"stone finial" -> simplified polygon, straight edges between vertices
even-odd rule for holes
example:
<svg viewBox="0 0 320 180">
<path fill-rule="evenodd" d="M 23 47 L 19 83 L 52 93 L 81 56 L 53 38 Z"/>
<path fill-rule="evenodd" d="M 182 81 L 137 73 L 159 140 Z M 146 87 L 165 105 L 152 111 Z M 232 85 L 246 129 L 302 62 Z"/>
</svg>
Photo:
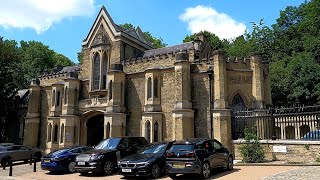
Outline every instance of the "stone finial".
<svg viewBox="0 0 320 180">
<path fill-rule="evenodd" d="M 178 52 L 176 55 L 176 62 L 183 61 L 189 61 L 189 54 L 185 52 Z"/>
<path fill-rule="evenodd" d="M 40 83 L 39 79 L 35 79 L 35 78 L 31 80 L 31 85 L 40 85 Z"/>
<path fill-rule="evenodd" d="M 123 71 L 123 65 L 121 64 L 111 64 L 110 66 L 110 70 L 113 71 Z"/>
</svg>

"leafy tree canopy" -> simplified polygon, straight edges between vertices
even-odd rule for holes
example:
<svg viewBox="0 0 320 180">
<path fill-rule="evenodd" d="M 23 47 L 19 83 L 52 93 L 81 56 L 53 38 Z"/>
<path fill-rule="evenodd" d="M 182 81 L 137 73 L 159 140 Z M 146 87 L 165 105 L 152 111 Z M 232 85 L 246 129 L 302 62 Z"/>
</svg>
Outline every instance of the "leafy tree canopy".
<svg viewBox="0 0 320 180">
<path fill-rule="evenodd" d="M 160 48 L 168 46 L 166 45 L 168 44 L 164 43 L 163 39 L 160 37 L 161 38 L 157 38 L 153 36 L 152 36 L 150 32 L 144 32 L 145 37 L 146 37 L 154 48 Z M 129 23 L 123 23 L 125 24 L 120 24 L 120 26 L 126 29 L 136 29 L 136 27 Z"/>
</svg>

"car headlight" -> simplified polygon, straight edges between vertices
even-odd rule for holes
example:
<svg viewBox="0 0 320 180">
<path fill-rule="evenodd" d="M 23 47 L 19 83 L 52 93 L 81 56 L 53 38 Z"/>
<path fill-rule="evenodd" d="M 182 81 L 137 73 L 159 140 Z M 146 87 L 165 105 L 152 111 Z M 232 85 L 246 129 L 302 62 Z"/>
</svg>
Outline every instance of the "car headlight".
<svg viewBox="0 0 320 180">
<path fill-rule="evenodd" d="M 64 157 L 55 157 L 50 160 L 54 161 L 61 161 L 65 159 Z"/>
<path fill-rule="evenodd" d="M 147 162 L 140 162 L 142 163 L 138 163 L 137 162 L 136 167 L 145 167 L 149 165 L 151 163 Z"/>
<path fill-rule="evenodd" d="M 103 158 L 103 155 L 92 155 L 90 158 L 90 160 L 97 160 Z"/>
</svg>

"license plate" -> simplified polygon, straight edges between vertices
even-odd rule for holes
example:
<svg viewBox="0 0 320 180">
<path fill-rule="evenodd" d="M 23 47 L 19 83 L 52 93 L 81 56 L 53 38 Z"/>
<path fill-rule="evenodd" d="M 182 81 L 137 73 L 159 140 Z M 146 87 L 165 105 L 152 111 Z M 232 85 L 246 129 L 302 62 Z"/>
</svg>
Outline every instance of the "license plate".
<svg viewBox="0 0 320 180">
<path fill-rule="evenodd" d="M 132 172 L 132 170 L 130 169 L 122 169 L 122 172 Z"/>
<path fill-rule="evenodd" d="M 85 162 L 78 162 L 78 165 L 85 165 Z"/>
<path fill-rule="evenodd" d="M 49 160 L 44 160 L 45 163 L 49 163 L 51 161 Z"/>
<path fill-rule="evenodd" d="M 183 163 L 174 163 L 173 162 L 172 167 L 177 168 L 185 168 L 185 164 Z"/>
</svg>

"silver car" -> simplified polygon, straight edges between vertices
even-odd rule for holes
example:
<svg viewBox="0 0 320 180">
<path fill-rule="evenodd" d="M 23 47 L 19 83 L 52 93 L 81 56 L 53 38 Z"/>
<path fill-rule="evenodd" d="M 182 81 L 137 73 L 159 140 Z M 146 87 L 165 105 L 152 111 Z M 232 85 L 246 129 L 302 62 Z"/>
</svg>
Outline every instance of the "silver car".
<svg viewBox="0 0 320 180">
<path fill-rule="evenodd" d="M 13 145 L 9 144 L 11 145 L 0 145 L 0 158 L 1 166 L 8 165 L 9 160 L 16 161 L 23 161 L 28 162 L 31 156 L 35 158 L 38 162 L 41 159 L 42 155 L 42 153 L 40 149 L 31 148 L 21 145 Z"/>
</svg>

